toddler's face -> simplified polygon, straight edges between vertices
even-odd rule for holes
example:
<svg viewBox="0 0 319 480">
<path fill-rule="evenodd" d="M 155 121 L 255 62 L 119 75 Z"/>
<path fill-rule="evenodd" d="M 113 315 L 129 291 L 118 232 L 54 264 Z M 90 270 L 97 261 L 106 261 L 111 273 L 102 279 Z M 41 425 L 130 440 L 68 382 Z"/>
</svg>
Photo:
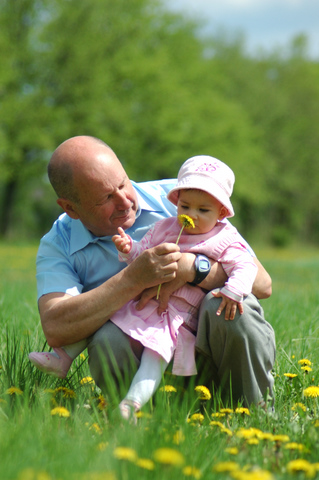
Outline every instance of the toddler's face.
<svg viewBox="0 0 319 480">
<path fill-rule="evenodd" d="M 204 234 L 209 232 L 216 224 L 218 220 L 222 220 L 227 214 L 227 209 L 216 199 L 211 195 L 201 190 L 193 189 L 180 190 L 177 206 L 177 211 L 178 215 L 182 214 L 190 216 L 195 223 L 195 228 L 187 229 L 187 234 Z"/>
</svg>

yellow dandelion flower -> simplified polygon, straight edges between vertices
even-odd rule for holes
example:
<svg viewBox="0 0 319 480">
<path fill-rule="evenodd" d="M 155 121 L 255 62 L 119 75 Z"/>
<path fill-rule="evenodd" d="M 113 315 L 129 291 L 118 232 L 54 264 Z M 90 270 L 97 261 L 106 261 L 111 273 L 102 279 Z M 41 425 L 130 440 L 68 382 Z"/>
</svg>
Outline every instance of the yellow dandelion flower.
<svg viewBox="0 0 319 480">
<path fill-rule="evenodd" d="M 203 422 L 205 417 L 201 414 L 200 413 L 197 413 L 193 414 L 187 419 L 188 423 L 193 422 L 201 423 Z"/>
<path fill-rule="evenodd" d="M 307 450 L 305 446 L 302 444 L 295 442 L 290 442 L 285 445 L 285 449 L 290 450 L 297 450 L 301 452 L 301 451 L 305 451 Z"/>
<path fill-rule="evenodd" d="M 259 440 L 256 438 L 251 438 L 247 440 L 247 444 L 250 445 L 257 445 L 259 444 Z"/>
<path fill-rule="evenodd" d="M 313 464 L 312 464 L 308 461 L 305 459 L 295 459 L 297 460 L 293 460 L 288 463 L 286 468 L 288 473 L 297 473 L 302 472 L 306 473 L 307 477 L 314 477 L 316 473 L 316 469 Z"/>
<path fill-rule="evenodd" d="M 310 386 L 303 390 L 303 393 L 306 398 L 307 397 L 315 398 L 319 396 L 319 387 L 317 386 Z"/>
<path fill-rule="evenodd" d="M 218 411 L 221 413 L 229 414 L 234 413 L 233 409 L 229 408 L 222 408 Z"/>
<path fill-rule="evenodd" d="M 233 432 L 228 428 L 227 428 L 224 426 L 220 428 L 220 431 L 223 433 L 225 433 L 229 436 L 233 436 Z"/>
<path fill-rule="evenodd" d="M 54 395 L 56 395 L 60 393 L 62 394 L 64 398 L 76 398 L 76 393 L 72 390 L 66 387 L 62 387 L 62 386 L 57 388 L 53 390 Z"/>
<path fill-rule="evenodd" d="M 231 455 L 238 455 L 239 451 L 237 447 L 228 447 L 230 448 L 226 448 L 225 451 L 227 453 Z"/>
<path fill-rule="evenodd" d="M 187 466 L 183 468 L 183 471 L 182 471 L 185 476 L 190 476 L 195 478 L 196 479 L 200 479 L 202 475 L 201 471 L 197 468 L 192 466 Z"/>
<path fill-rule="evenodd" d="M 273 435 L 273 440 L 276 442 L 281 443 L 285 443 L 290 441 L 290 437 L 288 435 L 284 434 L 280 434 L 276 435 Z"/>
<path fill-rule="evenodd" d="M 264 433 L 260 430 L 252 427 L 251 428 L 245 429 L 246 428 L 241 428 L 236 432 L 236 436 L 237 436 L 240 438 L 248 439 L 250 438 L 257 437 L 261 434 Z"/>
<path fill-rule="evenodd" d="M 179 430 L 175 432 L 173 436 L 173 443 L 177 445 L 178 445 L 184 442 L 185 440 L 185 436 L 182 430 Z"/>
<path fill-rule="evenodd" d="M 311 366 L 312 364 L 312 362 L 310 360 L 306 359 L 300 359 L 298 362 L 299 365 L 307 366 Z"/>
<path fill-rule="evenodd" d="M 302 370 L 306 373 L 308 373 L 312 371 L 312 368 L 308 366 L 302 366 L 301 369 Z"/>
<path fill-rule="evenodd" d="M 295 411 L 299 409 L 303 410 L 305 412 L 307 411 L 307 407 L 302 403 L 298 402 L 299 403 L 295 403 L 291 408 L 291 410 Z"/>
<path fill-rule="evenodd" d="M 154 470 L 155 466 L 153 460 L 145 458 L 138 458 L 135 463 L 139 467 L 149 471 Z"/>
<path fill-rule="evenodd" d="M 80 382 L 81 385 L 92 384 L 94 384 L 95 383 L 93 378 L 89 376 L 82 378 Z"/>
<path fill-rule="evenodd" d="M 211 415 L 211 417 L 216 418 L 221 418 L 226 416 L 226 414 L 221 412 L 213 412 Z"/>
<path fill-rule="evenodd" d="M 106 399 L 102 396 L 104 395 L 99 395 L 98 400 L 99 404 L 98 402 L 98 409 L 102 411 L 103 410 L 106 408 L 107 404 Z"/>
<path fill-rule="evenodd" d="M 248 408 L 240 407 L 239 407 L 235 409 L 235 413 L 242 414 L 250 415 L 250 412 Z"/>
<path fill-rule="evenodd" d="M 81 353 L 79 356 L 80 360 L 84 361 L 86 358 L 87 357 L 83 354 L 85 353 Z"/>
<path fill-rule="evenodd" d="M 284 373 L 284 376 L 290 379 L 292 379 L 298 376 L 297 374 L 289 373 Z"/>
<path fill-rule="evenodd" d="M 23 395 L 23 391 L 17 387 L 11 386 L 13 387 L 11 387 L 6 390 L 6 394 L 13 395 L 19 395 L 19 396 Z"/>
<path fill-rule="evenodd" d="M 114 449 L 113 453 L 114 457 L 120 460 L 125 460 L 133 462 L 136 462 L 138 457 L 138 456 L 135 450 L 129 447 L 118 447 Z"/>
<path fill-rule="evenodd" d="M 319 421 L 317 418 L 314 423 L 315 428 L 316 427 L 319 427 Z"/>
<path fill-rule="evenodd" d="M 177 391 L 177 390 L 174 386 L 170 385 L 165 385 L 165 386 L 160 388 L 160 391 L 168 393 L 176 393 Z"/>
<path fill-rule="evenodd" d="M 259 432 L 261 433 L 257 433 L 257 438 L 261 440 L 268 440 L 273 441 L 274 439 L 274 435 L 269 432 Z"/>
<path fill-rule="evenodd" d="M 232 477 L 237 480 L 273 480 L 274 478 L 272 474 L 268 471 L 267 470 L 255 469 L 257 470 L 248 471 L 240 470 L 232 472 Z"/>
<path fill-rule="evenodd" d="M 221 428 L 224 428 L 224 426 L 221 422 L 217 421 L 212 421 L 208 424 L 211 426 L 217 426 Z"/>
<path fill-rule="evenodd" d="M 70 413 L 69 410 L 64 407 L 60 406 L 51 410 L 51 416 L 53 416 L 66 417 L 64 418 L 70 417 Z"/>
<path fill-rule="evenodd" d="M 184 456 L 178 451 L 174 449 L 170 448 L 164 448 L 166 447 L 162 448 L 156 449 L 153 455 L 156 462 L 161 463 L 167 465 L 180 466 L 184 464 L 185 462 Z"/>
<path fill-rule="evenodd" d="M 138 418 L 144 418 L 148 419 L 152 418 L 152 415 L 150 413 L 141 411 L 137 411 L 136 413 L 135 411 L 135 417 Z"/>
<path fill-rule="evenodd" d="M 193 219 L 187 215 L 182 214 L 178 216 L 178 221 L 183 228 L 188 229 L 195 228 L 195 225 Z"/>
<path fill-rule="evenodd" d="M 200 400 L 202 400 L 206 401 L 211 399 L 211 394 L 209 390 L 209 389 L 205 386 L 200 385 L 195 387 L 195 391 L 198 395 Z"/>
<path fill-rule="evenodd" d="M 230 461 L 226 461 L 224 462 L 218 462 L 215 466 L 214 464 L 213 471 L 215 471 L 220 473 L 227 472 L 232 472 L 236 471 L 240 469 L 240 467 L 238 464 L 238 463 Z"/>
</svg>

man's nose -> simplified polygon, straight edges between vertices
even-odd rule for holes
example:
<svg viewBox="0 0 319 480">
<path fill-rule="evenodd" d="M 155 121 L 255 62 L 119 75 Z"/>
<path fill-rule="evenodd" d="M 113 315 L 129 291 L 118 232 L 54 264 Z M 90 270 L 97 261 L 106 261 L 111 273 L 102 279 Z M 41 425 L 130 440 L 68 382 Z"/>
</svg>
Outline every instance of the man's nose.
<svg viewBox="0 0 319 480">
<path fill-rule="evenodd" d="M 125 210 L 131 207 L 132 203 L 132 201 L 128 198 L 127 197 L 125 192 L 123 191 L 118 191 L 116 197 L 116 204 L 117 208 L 122 209 L 120 210 Z"/>
</svg>

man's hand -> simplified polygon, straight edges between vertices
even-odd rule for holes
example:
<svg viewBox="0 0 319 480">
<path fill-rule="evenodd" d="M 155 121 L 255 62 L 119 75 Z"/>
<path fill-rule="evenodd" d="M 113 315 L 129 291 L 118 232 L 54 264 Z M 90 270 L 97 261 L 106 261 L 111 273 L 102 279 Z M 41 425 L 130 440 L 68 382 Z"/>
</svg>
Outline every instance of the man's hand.
<svg viewBox="0 0 319 480">
<path fill-rule="evenodd" d="M 225 308 L 225 320 L 234 320 L 236 314 L 237 308 L 238 306 L 239 314 L 243 314 L 244 310 L 243 305 L 241 302 L 237 302 L 224 295 L 220 292 L 213 292 L 211 293 L 215 296 L 213 297 L 220 298 L 221 296 L 222 300 L 221 303 L 216 313 L 219 317 Z"/>
<path fill-rule="evenodd" d="M 167 309 L 168 302 L 171 295 L 177 290 L 183 286 L 187 283 L 193 281 L 195 273 L 194 268 L 195 255 L 190 253 L 183 253 L 178 263 L 178 269 L 175 278 L 163 284 L 162 284 L 160 292 L 158 312 L 159 315 Z M 151 298 L 156 298 L 157 292 L 157 287 L 147 289 L 142 293 L 136 306 L 137 310 L 142 310 Z"/>
</svg>

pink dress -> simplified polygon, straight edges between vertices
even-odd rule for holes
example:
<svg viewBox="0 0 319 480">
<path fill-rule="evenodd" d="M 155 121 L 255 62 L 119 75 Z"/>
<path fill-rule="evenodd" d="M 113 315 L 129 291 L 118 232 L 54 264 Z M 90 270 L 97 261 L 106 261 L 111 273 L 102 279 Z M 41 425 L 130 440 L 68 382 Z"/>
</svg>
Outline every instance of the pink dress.
<svg viewBox="0 0 319 480">
<path fill-rule="evenodd" d="M 150 300 L 143 310 L 137 312 L 135 300 L 130 301 L 111 317 L 111 321 L 127 334 L 142 343 L 142 345 L 157 352 L 168 362 L 174 357 L 172 373 L 178 375 L 192 375 L 197 373 L 195 362 L 195 339 L 199 305 L 207 293 L 199 287 L 186 284 L 171 296 L 167 310 L 160 315 L 157 314 L 158 302 L 154 299 Z M 184 229 L 179 242 L 181 252 L 201 253 L 216 261 L 221 263 L 228 277 L 228 281 L 221 290 L 225 295 L 239 302 L 250 293 L 257 271 L 253 258 L 244 245 L 240 242 L 241 238 L 237 231 L 230 223 L 221 221 L 209 233 L 201 235 L 191 235 Z M 120 259 L 130 264 L 142 251 L 165 242 L 175 243 L 181 228 L 175 216 L 156 222 L 140 242 L 132 242 L 132 248 L 128 255 L 120 254 Z"/>
</svg>

